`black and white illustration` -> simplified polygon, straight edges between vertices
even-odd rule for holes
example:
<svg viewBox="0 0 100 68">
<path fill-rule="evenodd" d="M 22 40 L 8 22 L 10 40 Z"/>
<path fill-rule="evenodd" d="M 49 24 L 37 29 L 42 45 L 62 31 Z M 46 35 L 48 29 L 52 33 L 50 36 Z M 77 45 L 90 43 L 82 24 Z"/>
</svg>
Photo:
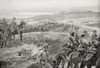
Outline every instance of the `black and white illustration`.
<svg viewBox="0 0 100 68">
<path fill-rule="evenodd" d="M 0 68 L 100 68 L 100 5 L 99 0 L 0 0 Z"/>
</svg>

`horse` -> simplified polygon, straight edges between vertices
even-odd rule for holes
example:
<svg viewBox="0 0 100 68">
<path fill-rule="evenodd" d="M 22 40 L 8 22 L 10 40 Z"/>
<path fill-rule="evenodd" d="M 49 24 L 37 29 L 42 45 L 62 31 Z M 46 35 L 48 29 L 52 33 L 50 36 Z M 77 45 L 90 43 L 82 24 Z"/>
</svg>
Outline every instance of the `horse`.
<svg viewBox="0 0 100 68">
<path fill-rule="evenodd" d="M 11 38 L 9 30 L 10 30 L 8 26 L 4 26 L 6 27 L 1 29 L 2 30 L 0 34 L 1 39 L 0 37 L 2 43 L 2 47 L 6 47 L 7 43 L 7 41 Z"/>
<path fill-rule="evenodd" d="M 50 62 L 46 62 L 46 64 L 45 65 L 38 62 L 39 63 L 33 63 L 26 68 L 54 68 L 55 65 L 54 64 Z"/>
<path fill-rule="evenodd" d="M 63 49 L 59 51 L 59 53 L 55 56 L 56 64 L 56 68 L 59 68 L 60 63 L 62 63 L 62 68 L 64 68 L 65 63 L 69 61 L 68 57 L 69 55 L 72 51 L 70 48 L 63 48 Z"/>
<path fill-rule="evenodd" d="M 65 63 L 67 62 L 68 63 L 67 67 L 70 68 L 68 67 L 72 66 L 72 62 L 73 62 L 71 59 L 72 54 L 71 56 L 71 54 L 75 52 L 76 52 L 78 46 L 77 42 L 76 44 L 70 42 L 66 43 L 63 45 L 62 44 L 63 49 L 61 51 L 58 55 L 60 57 L 57 57 L 61 59 L 60 60 L 59 62 L 61 62 L 62 59 L 62 68 L 64 68 Z M 75 64 L 76 66 L 78 65 L 76 64 Z M 57 59 L 57 60 L 58 60 L 59 59 Z M 61 63 L 59 63 L 59 64 L 60 64 Z"/>
<path fill-rule="evenodd" d="M 6 61 L 0 61 L 0 68 L 11 68 L 11 64 L 13 63 Z"/>
<path fill-rule="evenodd" d="M 19 34 L 18 33 L 17 27 L 14 31 L 11 31 L 11 35 L 15 41 L 15 35 Z"/>
<path fill-rule="evenodd" d="M 69 68 L 70 65 L 71 67 L 72 68 L 73 66 L 74 63 L 74 68 L 80 67 L 78 66 L 80 62 L 81 63 L 84 55 L 87 51 L 88 45 L 89 47 L 88 43 L 86 43 L 82 41 L 83 42 L 78 43 L 80 44 L 76 46 L 78 47 L 74 47 L 74 49 L 72 53 L 70 53 L 69 57 L 70 61 L 68 63 L 68 68 Z M 73 46 L 74 46 L 74 45 L 73 44 Z"/>
<path fill-rule="evenodd" d="M 100 68 L 100 58 L 98 58 L 96 64 L 96 68 Z"/>
<path fill-rule="evenodd" d="M 30 65 L 26 68 L 42 68 L 42 65 L 38 63 L 34 63 Z"/>
<path fill-rule="evenodd" d="M 98 51 L 98 58 L 96 64 L 96 68 L 100 68 L 100 45 L 99 47 L 100 43 L 100 39 L 97 47 L 98 49 L 97 53 Z"/>
<path fill-rule="evenodd" d="M 88 68 L 91 68 L 92 66 L 96 66 L 96 63 L 98 59 L 98 50 L 97 46 L 99 45 L 95 45 L 90 47 L 91 49 L 88 49 L 88 51 L 84 56 L 82 60 L 80 68 L 83 68 L 87 65 Z M 93 48 L 91 48 L 91 47 L 92 47 Z"/>
<path fill-rule="evenodd" d="M 84 68 L 86 64 L 88 68 L 92 68 L 90 67 L 95 66 L 98 58 L 97 57 L 94 53 L 94 56 L 92 53 L 88 53 L 88 54 L 85 55 L 88 56 L 90 55 L 91 56 L 90 59 L 86 60 L 87 59 L 83 60 L 82 60 L 80 68 Z"/>
<path fill-rule="evenodd" d="M 23 39 L 22 33 L 23 35 L 24 28 L 26 24 L 26 22 L 25 21 L 21 21 L 19 25 L 17 26 L 18 28 L 18 33 L 20 37 L 20 41 L 22 42 L 22 37 Z"/>
<path fill-rule="evenodd" d="M 80 62 L 81 64 L 81 60 L 83 56 L 85 53 L 85 48 L 78 48 L 77 51 L 75 51 L 69 54 L 69 57 L 68 68 L 71 66 L 72 67 L 70 68 L 75 68 L 80 67 L 78 66 Z M 73 66 L 74 63 L 74 67 Z"/>
</svg>

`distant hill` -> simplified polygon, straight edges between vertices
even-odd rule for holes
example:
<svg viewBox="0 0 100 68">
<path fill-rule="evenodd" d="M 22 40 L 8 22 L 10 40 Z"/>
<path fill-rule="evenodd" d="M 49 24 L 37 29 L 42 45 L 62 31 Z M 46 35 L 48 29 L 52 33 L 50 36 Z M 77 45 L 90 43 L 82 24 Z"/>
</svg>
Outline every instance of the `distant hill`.
<svg viewBox="0 0 100 68">
<path fill-rule="evenodd" d="M 92 27 L 96 27 L 100 28 L 100 22 L 96 23 L 90 24 L 87 24 L 87 26 Z"/>
<path fill-rule="evenodd" d="M 100 12 L 96 12 L 88 11 L 72 11 L 70 12 L 62 11 L 60 12 L 55 14 L 49 15 L 41 15 L 29 18 L 29 19 L 33 19 L 35 21 L 50 20 L 62 20 L 69 19 L 73 19 L 86 18 L 92 18 L 92 17 L 96 18 L 100 17 L 100 15 L 99 17 Z"/>
</svg>

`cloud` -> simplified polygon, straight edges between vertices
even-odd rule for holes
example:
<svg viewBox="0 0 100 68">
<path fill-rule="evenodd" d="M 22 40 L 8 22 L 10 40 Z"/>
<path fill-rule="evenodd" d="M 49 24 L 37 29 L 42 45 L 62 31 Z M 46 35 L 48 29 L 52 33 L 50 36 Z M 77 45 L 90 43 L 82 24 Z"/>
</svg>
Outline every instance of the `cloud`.
<svg viewBox="0 0 100 68">
<path fill-rule="evenodd" d="M 4 8 L 8 9 L 6 8 L 11 9 L 30 9 L 43 8 L 71 8 L 84 7 L 98 7 L 98 1 L 100 0 L 0 0 L 0 6 L 2 6 L 2 10 Z"/>
<path fill-rule="evenodd" d="M 3 16 L 9 15 L 22 12 L 24 13 L 27 12 L 40 12 L 38 13 L 44 12 L 48 12 L 46 13 L 51 12 L 55 12 L 63 10 L 67 10 L 82 9 L 88 9 L 97 10 L 98 12 L 99 8 L 98 10 L 100 3 L 99 5 L 99 0 L 0 0 L 0 15 Z"/>
</svg>

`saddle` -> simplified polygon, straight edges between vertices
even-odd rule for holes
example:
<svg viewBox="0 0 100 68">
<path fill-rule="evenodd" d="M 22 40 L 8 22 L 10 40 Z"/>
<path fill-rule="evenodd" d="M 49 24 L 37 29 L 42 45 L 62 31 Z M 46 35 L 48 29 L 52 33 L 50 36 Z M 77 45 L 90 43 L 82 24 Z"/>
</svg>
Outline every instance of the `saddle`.
<svg viewBox="0 0 100 68">
<path fill-rule="evenodd" d="M 69 58 L 74 58 L 79 57 L 80 53 L 81 52 L 76 51 L 71 53 L 70 52 Z"/>
<path fill-rule="evenodd" d="M 91 53 L 87 53 L 89 54 L 85 54 L 83 57 L 83 58 L 84 61 L 88 61 L 95 55 Z"/>
</svg>

